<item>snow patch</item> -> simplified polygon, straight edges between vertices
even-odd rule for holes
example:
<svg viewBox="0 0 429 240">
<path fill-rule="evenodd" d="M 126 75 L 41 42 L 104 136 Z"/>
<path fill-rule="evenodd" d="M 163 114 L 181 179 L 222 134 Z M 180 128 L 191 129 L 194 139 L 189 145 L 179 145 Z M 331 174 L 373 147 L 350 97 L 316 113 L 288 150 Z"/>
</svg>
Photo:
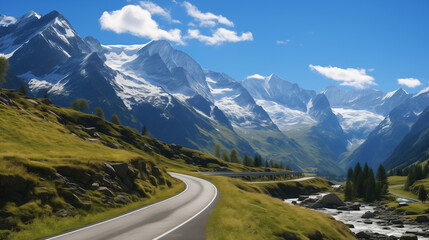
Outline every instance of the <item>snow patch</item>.
<svg viewBox="0 0 429 240">
<path fill-rule="evenodd" d="M 7 16 L 3 15 L 0 14 L 0 26 L 6 27 L 12 24 L 15 24 L 17 21 L 17 19 L 11 16 Z"/>
<path fill-rule="evenodd" d="M 417 97 L 418 96 L 429 92 L 429 87 L 423 89 L 422 90 L 413 96 L 413 97 Z"/>
<path fill-rule="evenodd" d="M 384 117 L 381 115 L 365 110 L 359 110 L 340 108 L 332 108 L 332 110 L 337 117 L 343 130 L 347 133 L 354 130 L 360 129 L 364 130 L 365 129 L 373 129 L 377 126 L 383 121 Z"/>
</svg>

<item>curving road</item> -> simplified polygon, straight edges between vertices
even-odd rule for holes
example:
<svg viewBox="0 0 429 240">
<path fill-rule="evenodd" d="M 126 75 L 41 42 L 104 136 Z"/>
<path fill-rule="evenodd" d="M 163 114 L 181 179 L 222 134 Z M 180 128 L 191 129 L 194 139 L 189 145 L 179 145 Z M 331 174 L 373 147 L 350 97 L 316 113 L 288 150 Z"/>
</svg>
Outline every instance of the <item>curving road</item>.
<svg viewBox="0 0 429 240">
<path fill-rule="evenodd" d="M 205 239 L 206 234 L 205 227 L 210 212 L 215 206 L 218 195 L 217 188 L 210 182 L 202 179 L 187 175 L 175 173 L 169 173 L 173 176 L 183 181 L 186 185 L 186 189 L 179 194 L 163 201 L 144 207 L 114 218 L 48 238 L 48 239 L 75 240 L 90 240 L 119 239 L 123 240 L 132 239 L 138 239 L 142 240 L 149 239 L 180 239 Z"/>
<path fill-rule="evenodd" d="M 396 196 L 409 201 L 414 202 L 421 202 L 420 200 L 411 198 L 397 193 L 390 190 L 389 190 L 389 194 L 390 193 Z M 395 185 L 389 186 L 389 189 L 392 189 L 395 188 L 404 186 L 404 184 L 399 184 L 401 185 Z"/>
</svg>

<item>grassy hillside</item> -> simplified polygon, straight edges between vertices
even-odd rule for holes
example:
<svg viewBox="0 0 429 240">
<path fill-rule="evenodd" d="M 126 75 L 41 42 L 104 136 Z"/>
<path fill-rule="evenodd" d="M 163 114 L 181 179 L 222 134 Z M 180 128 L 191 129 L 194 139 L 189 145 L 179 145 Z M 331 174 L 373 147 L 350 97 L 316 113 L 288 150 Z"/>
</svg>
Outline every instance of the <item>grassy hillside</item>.
<svg viewBox="0 0 429 240">
<path fill-rule="evenodd" d="M 165 173 L 167 169 L 189 173 L 196 171 L 254 171 L 269 170 L 252 168 L 226 162 L 201 152 L 174 145 L 167 145 L 153 138 L 143 136 L 129 128 L 113 124 L 95 116 L 52 105 L 45 99 L 29 98 L 18 93 L 0 90 L 0 105 L 0 200 L 0 238 L 23 239 L 35 239 L 89 223 L 114 216 L 130 209 L 174 195 L 183 189 L 183 185 Z M 335 221 L 332 217 L 309 210 L 285 204 L 279 200 L 266 195 L 266 191 L 262 187 L 249 185 L 240 180 L 213 176 L 203 176 L 211 181 L 219 188 L 221 195 L 217 206 L 211 216 L 207 227 L 209 239 L 283 239 L 288 234 L 294 234 L 303 239 L 307 239 L 318 231 L 329 239 L 353 239 L 352 235 L 345 225 Z M 120 165 L 126 169 L 124 177 L 120 173 Z M 100 188 L 107 186 L 108 190 Z"/>
<path fill-rule="evenodd" d="M 318 233 L 323 236 L 323 239 L 339 240 L 344 239 L 355 239 L 348 227 L 337 221 L 331 216 L 297 206 L 286 204 L 280 199 L 269 197 L 265 194 L 266 190 L 258 184 L 248 184 L 238 179 L 232 179 L 223 177 L 201 176 L 213 182 L 219 189 L 221 195 L 216 208 L 212 213 L 207 228 L 208 235 L 206 239 L 267 239 L 271 240 L 280 239 L 317 239 Z"/>
</svg>

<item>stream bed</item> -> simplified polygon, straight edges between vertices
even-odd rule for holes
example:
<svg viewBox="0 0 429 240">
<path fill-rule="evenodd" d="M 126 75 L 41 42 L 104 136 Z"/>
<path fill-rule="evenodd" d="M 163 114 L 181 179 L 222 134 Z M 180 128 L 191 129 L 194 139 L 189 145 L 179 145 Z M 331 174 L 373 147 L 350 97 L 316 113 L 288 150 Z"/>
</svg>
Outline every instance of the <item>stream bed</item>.
<svg viewBox="0 0 429 240">
<path fill-rule="evenodd" d="M 384 219 L 380 219 L 377 215 L 372 218 L 361 218 L 367 212 L 372 212 L 377 211 L 376 206 L 372 206 L 361 204 L 360 206 L 360 210 L 342 210 L 326 208 L 314 209 L 317 211 L 328 214 L 334 217 L 335 219 L 344 223 L 347 225 L 354 225 L 350 230 L 355 233 L 364 232 L 370 232 L 377 233 L 385 235 L 390 236 L 400 237 L 407 232 L 415 233 L 428 231 L 426 228 L 422 229 L 421 225 L 415 225 L 404 222 L 401 224 L 390 224 Z M 284 202 L 291 204 L 300 204 L 297 198 L 293 198 L 289 199 L 285 199 Z M 429 237 L 418 236 L 418 240 L 429 240 Z M 310 198 L 319 198 L 325 194 L 319 194 L 317 195 L 310 196 Z"/>
</svg>

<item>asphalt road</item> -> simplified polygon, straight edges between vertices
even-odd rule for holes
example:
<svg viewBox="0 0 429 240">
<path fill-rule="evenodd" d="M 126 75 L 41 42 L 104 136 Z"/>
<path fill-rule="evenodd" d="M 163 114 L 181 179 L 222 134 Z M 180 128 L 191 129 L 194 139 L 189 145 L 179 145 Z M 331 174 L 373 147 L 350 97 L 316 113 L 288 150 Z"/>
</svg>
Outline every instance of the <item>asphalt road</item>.
<svg viewBox="0 0 429 240">
<path fill-rule="evenodd" d="M 389 194 L 390 193 L 396 196 L 409 201 L 414 202 L 420 202 L 420 200 L 411 198 L 397 193 L 389 190 Z M 400 187 L 404 186 L 404 184 L 399 184 L 401 185 L 397 185 L 389 186 L 389 189 Z"/>
<path fill-rule="evenodd" d="M 301 178 L 294 179 L 288 180 L 274 181 L 270 181 L 254 182 L 247 182 L 245 183 L 252 184 L 261 184 L 270 183 L 287 182 L 296 182 L 303 181 L 315 178 L 316 177 L 305 177 Z"/>
<path fill-rule="evenodd" d="M 144 207 L 114 218 L 48 238 L 49 239 L 74 240 L 82 240 L 89 239 L 94 240 L 117 239 L 125 240 L 130 239 L 136 240 L 155 239 L 167 239 L 188 240 L 205 239 L 206 234 L 205 227 L 211 209 L 215 207 L 218 196 L 217 188 L 210 182 L 202 179 L 187 175 L 175 173 L 169 173 L 173 176 L 185 182 L 186 188 L 182 193 L 160 202 Z"/>
</svg>

